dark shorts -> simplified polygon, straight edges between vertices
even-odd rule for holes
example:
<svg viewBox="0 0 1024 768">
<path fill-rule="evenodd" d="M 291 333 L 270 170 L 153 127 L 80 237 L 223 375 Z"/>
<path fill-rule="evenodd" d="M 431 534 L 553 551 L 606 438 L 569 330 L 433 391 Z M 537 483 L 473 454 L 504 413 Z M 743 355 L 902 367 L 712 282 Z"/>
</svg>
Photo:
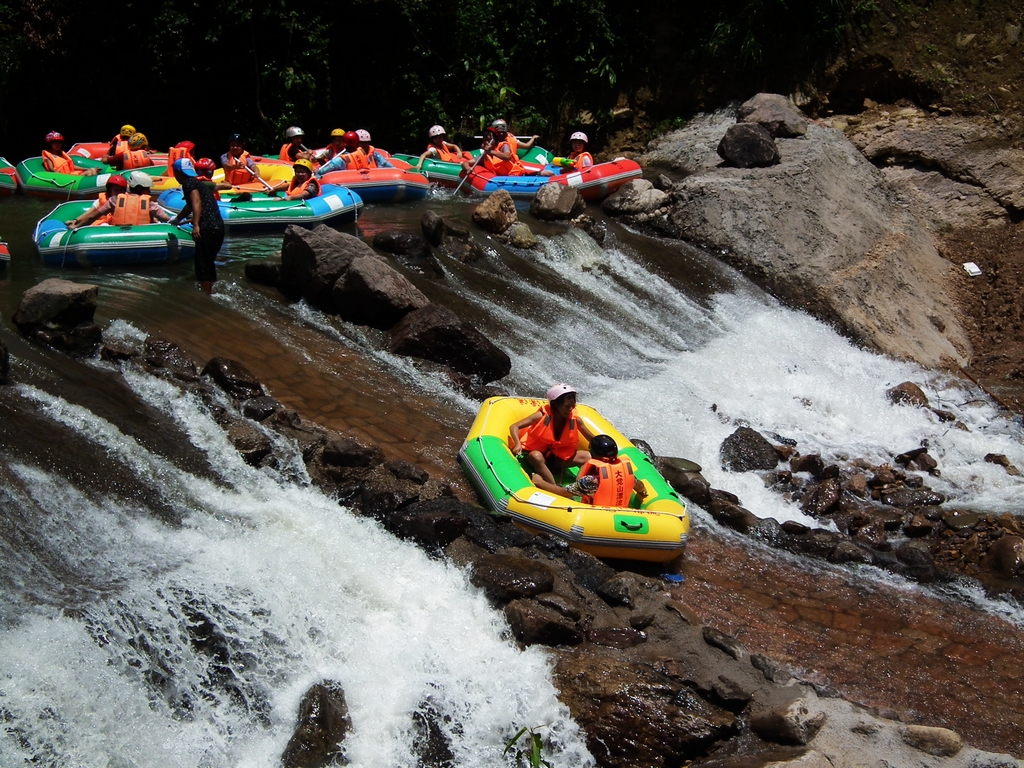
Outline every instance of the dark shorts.
<svg viewBox="0 0 1024 768">
<path fill-rule="evenodd" d="M 202 237 L 195 244 L 195 272 L 198 283 L 216 281 L 216 271 L 215 260 L 223 243 L 225 233 L 223 228 L 213 229 L 202 228 Z"/>
</svg>

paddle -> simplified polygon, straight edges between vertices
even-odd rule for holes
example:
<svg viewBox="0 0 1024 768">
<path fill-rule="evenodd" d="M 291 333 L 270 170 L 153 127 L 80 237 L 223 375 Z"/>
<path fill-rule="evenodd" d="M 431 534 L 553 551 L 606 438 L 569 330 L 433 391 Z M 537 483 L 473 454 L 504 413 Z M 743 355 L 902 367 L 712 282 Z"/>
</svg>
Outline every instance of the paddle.
<svg viewBox="0 0 1024 768">
<path fill-rule="evenodd" d="M 268 196 L 277 196 L 277 190 L 273 187 L 253 170 L 246 165 L 241 166 L 254 178 L 261 182 L 267 191 Z"/>
<path fill-rule="evenodd" d="M 486 155 L 486 152 L 494 146 L 493 134 L 491 140 L 487 142 L 482 146 L 480 155 L 478 157 L 456 188 L 454 194 L 457 194 L 465 182 L 472 174 L 475 169 Z"/>
</svg>

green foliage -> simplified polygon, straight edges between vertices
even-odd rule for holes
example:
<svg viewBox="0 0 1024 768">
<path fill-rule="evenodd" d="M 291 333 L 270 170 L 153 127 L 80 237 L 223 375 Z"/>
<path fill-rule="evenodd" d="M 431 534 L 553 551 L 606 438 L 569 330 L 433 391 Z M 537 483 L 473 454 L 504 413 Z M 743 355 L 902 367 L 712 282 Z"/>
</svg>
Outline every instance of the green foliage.
<svg viewBox="0 0 1024 768">
<path fill-rule="evenodd" d="M 507 742 L 503 754 L 512 753 L 515 758 L 517 767 L 528 766 L 530 768 L 553 768 L 552 764 L 542 758 L 543 740 L 537 732 L 540 727 L 535 728 L 523 727 Z M 518 742 L 525 736 L 525 747 L 519 746 Z"/>
</svg>

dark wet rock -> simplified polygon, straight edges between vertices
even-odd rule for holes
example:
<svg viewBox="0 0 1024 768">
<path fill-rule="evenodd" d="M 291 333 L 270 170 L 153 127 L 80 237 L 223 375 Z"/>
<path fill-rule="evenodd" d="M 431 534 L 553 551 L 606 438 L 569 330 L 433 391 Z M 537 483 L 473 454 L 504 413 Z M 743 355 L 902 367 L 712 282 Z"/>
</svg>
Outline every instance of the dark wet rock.
<svg viewBox="0 0 1024 768">
<path fill-rule="evenodd" d="M 704 639 L 707 644 L 720 650 L 737 660 L 742 660 L 748 657 L 749 653 L 745 647 L 738 641 L 734 638 L 718 630 L 705 625 L 702 629 L 702 634 Z"/>
<path fill-rule="evenodd" d="M 712 705 L 676 680 L 647 663 L 626 661 L 612 650 L 588 648 L 566 650 L 558 655 L 555 670 L 555 680 L 562 699 L 587 735 L 588 746 L 601 765 L 610 768 L 633 768 L 677 765 L 703 754 L 709 746 L 734 730 L 735 716 L 727 710 Z"/>
<path fill-rule="evenodd" d="M 459 318 L 452 310 L 436 305 L 430 305 L 407 314 L 392 330 L 390 349 L 392 353 L 422 358 L 449 366 L 459 372 L 478 377 L 485 382 L 503 378 L 511 369 L 511 361 L 507 354 L 500 350 L 473 326 Z"/>
<path fill-rule="evenodd" d="M 786 667 L 782 664 L 762 654 L 752 654 L 750 658 L 751 665 L 761 672 L 767 680 L 782 685 L 788 684 L 792 678 L 792 676 Z"/>
<path fill-rule="evenodd" d="M 721 524 L 746 534 L 759 523 L 759 518 L 749 510 L 739 505 L 720 499 L 715 499 L 705 505 L 708 512 Z"/>
<path fill-rule="evenodd" d="M 758 124 L 765 128 L 773 138 L 792 138 L 806 135 L 808 120 L 787 97 L 778 94 L 759 93 L 741 105 L 737 112 L 737 121 Z"/>
<path fill-rule="evenodd" d="M 824 712 L 812 713 L 803 700 L 797 700 L 783 707 L 774 708 L 754 714 L 750 722 L 752 730 L 765 740 L 780 744 L 805 745 L 811 741 L 825 723 L 826 717 Z"/>
<path fill-rule="evenodd" d="M 653 184 L 645 179 L 632 179 L 626 183 L 602 202 L 602 210 L 606 213 L 613 216 L 645 214 L 656 211 L 669 202 L 669 195 L 665 192 L 654 188 Z"/>
<path fill-rule="evenodd" d="M 729 164 L 739 168 L 767 167 L 778 164 L 782 158 L 770 132 L 761 125 L 754 123 L 737 123 L 727 129 L 717 148 L 718 155 Z"/>
<path fill-rule="evenodd" d="M 904 382 L 893 387 L 886 391 L 886 395 L 890 401 L 895 404 L 910 405 L 916 407 L 928 407 L 928 398 L 919 386 L 911 382 Z"/>
<path fill-rule="evenodd" d="M 142 349 L 141 345 L 133 341 L 122 339 L 111 339 L 105 338 L 103 344 L 100 349 L 100 356 L 102 360 L 110 362 L 119 363 L 139 357 L 142 353 Z"/>
<path fill-rule="evenodd" d="M 423 484 L 430 478 L 429 473 L 417 465 L 407 461 L 399 460 L 385 462 L 386 469 L 397 478 L 410 480 L 418 484 Z"/>
<path fill-rule="evenodd" d="M 868 496 L 867 485 L 867 476 L 861 473 L 855 473 L 848 477 L 844 486 L 844 489 L 852 494 L 861 498 L 865 498 Z"/>
<path fill-rule="evenodd" d="M 246 261 L 244 271 L 246 279 L 254 283 L 271 287 L 277 287 L 281 284 L 282 266 L 280 262 L 269 261 L 262 259 Z"/>
<path fill-rule="evenodd" d="M 311 230 L 290 225 L 285 231 L 282 246 L 281 279 L 279 288 L 290 300 L 304 298 L 316 307 L 329 307 L 331 291 L 335 283 L 355 255 L 371 249 L 359 239 L 325 225 L 320 225 Z"/>
<path fill-rule="evenodd" d="M 78 283 L 57 278 L 50 278 L 25 291 L 12 318 L 14 324 L 25 337 L 35 342 L 73 353 L 90 353 L 102 342 L 102 331 L 93 319 L 97 304 L 98 286 Z"/>
<path fill-rule="evenodd" d="M 897 547 L 895 551 L 897 560 L 904 565 L 911 576 L 922 583 L 927 583 L 935 581 L 937 577 L 937 571 L 933 558 L 925 541 L 919 540 L 912 540 Z"/>
<path fill-rule="evenodd" d="M 2 340 L 0 340 L 0 386 L 9 383 L 10 363 L 9 352 L 6 346 Z"/>
<path fill-rule="evenodd" d="M 464 534 L 471 522 L 463 511 L 464 503 L 450 496 L 435 499 L 413 502 L 391 513 L 387 519 L 387 528 L 400 537 L 417 542 L 421 546 L 432 552 L 439 551 Z"/>
<path fill-rule="evenodd" d="M 258 466 L 263 459 L 270 455 L 273 447 L 269 437 L 249 421 L 241 418 L 231 418 L 223 426 L 229 441 L 242 457 L 248 465 Z"/>
<path fill-rule="evenodd" d="M 589 215 L 584 214 L 573 220 L 572 224 L 587 233 L 598 245 L 603 245 L 607 234 L 607 228 L 604 222 L 599 222 Z"/>
<path fill-rule="evenodd" d="M 413 742 L 413 752 L 416 757 L 416 768 L 452 768 L 455 764 L 455 757 L 450 740 L 445 727 L 447 716 L 441 713 L 433 701 L 429 699 L 412 712 L 414 733 Z"/>
<path fill-rule="evenodd" d="M 780 529 L 786 534 L 798 536 L 805 535 L 810 532 L 811 529 L 807 526 L 797 521 L 788 520 L 784 522 L 780 525 Z"/>
<path fill-rule="evenodd" d="M 352 726 L 343 688 L 340 684 L 332 681 L 325 681 L 312 686 L 306 693 L 300 703 L 297 726 L 282 755 L 281 760 L 283 768 L 321 768 L 342 763 L 342 745 Z"/>
<path fill-rule="evenodd" d="M 529 227 L 523 222 L 515 222 L 502 236 L 511 247 L 522 249 L 529 249 L 537 247 L 540 242 Z"/>
<path fill-rule="evenodd" d="M 576 188 L 563 184 L 550 183 L 545 185 L 539 189 L 530 206 L 530 213 L 536 218 L 546 221 L 573 219 L 583 213 L 586 207 L 586 203 Z"/>
<path fill-rule="evenodd" d="M 644 595 L 656 590 L 659 587 L 648 579 L 633 573 L 623 572 L 616 575 L 599 586 L 596 592 L 605 602 L 612 606 L 622 606 L 633 608 L 639 604 Z"/>
<path fill-rule="evenodd" d="M 1014 535 L 1004 535 L 993 543 L 989 548 L 987 553 L 981 561 L 981 567 L 1002 579 L 1012 579 L 1024 577 L 1024 538 Z"/>
<path fill-rule="evenodd" d="M 554 593 L 544 593 L 535 598 L 537 602 L 541 605 L 556 611 L 563 616 L 573 621 L 577 621 L 581 618 L 582 614 L 580 606 L 561 595 Z"/>
<path fill-rule="evenodd" d="M 755 470 L 767 470 L 774 469 L 778 463 L 778 457 L 771 443 L 755 430 L 747 427 L 740 427 L 723 441 L 720 451 L 720 455 L 723 468 L 735 472 L 743 472 Z"/>
<path fill-rule="evenodd" d="M 538 561 L 519 556 L 509 555 L 488 555 L 481 558 L 474 564 L 470 582 L 483 589 L 494 601 L 505 602 L 518 598 L 531 597 L 550 591 L 554 584 L 554 575 L 549 567 Z"/>
<path fill-rule="evenodd" d="M 165 373 L 172 378 L 185 382 L 196 382 L 199 378 L 199 371 L 194 361 L 177 345 L 169 341 L 151 337 L 146 340 L 144 352 L 144 360 L 153 370 Z"/>
<path fill-rule="evenodd" d="M 934 527 L 933 523 L 922 515 L 915 513 L 903 528 L 904 533 L 911 538 L 918 538 L 929 535 Z"/>
<path fill-rule="evenodd" d="M 505 615 L 516 639 L 527 645 L 539 644 L 552 646 L 567 645 L 577 645 L 583 642 L 584 634 L 574 621 L 555 610 L 539 603 L 535 600 L 521 598 L 512 600 L 505 608 Z"/>
<path fill-rule="evenodd" d="M 446 232 L 446 221 L 438 214 L 432 210 L 427 210 L 422 216 L 420 221 L 422 231 L 429 244 L 436 247 L 440 245 Z"/>
<path fill-rule="evenodd" d="M 942 518 L 944 524 L 952 530 L 957 531 L 976 526 L 980 520 L 979 516 L 973 513 L 967 512 L 956 512 Z"/>
<path fill-rule="evenodd" d="M 828 558 L 830 562 L 838 564 L 853 563 L 858 563 L 869 564 L 873 562 L 874 558 L 871 551 L 863 547 L 858 545 L 852 541 L 847 540 L 838 542 L 833 550 L 829 553 Z"/>
<path fill-rule="evenodd" d="M 351 322 L 384 330 L 390 328 L 410 312 L 427 306 L 431 302 L 408 279 L 371 250 L 364 246 L 366 251 L 354 253 L 347 266 L 339 275 L 330 292 L 330 308 L 340 316 Z"/>
<path fill-rule="evenodd" d="M 845 541 L 845 537 L 838 533 L 821 529 L 811 529 L 806 534 L 786 537 L 782 543 L 784 549 L 793 552 L 812 556 L 824 559 L 828 559 L 838 544 Z"/>
<path fill-rule="evenodd" d="M 275 412 L 283 408 L 280 402 L 268 395 L 261 395 L 250 399 L 243 402 L 241 406 L 243 415 L 256 421 L 261 422 L 265 420 Z"/>
<path fill-rule="evenodd" d="M 576 580 L 582 587 L 596 593 L 601 586 L 616 576 L 617 571 L 607 564 L 589 553 L 574 549 L 572 549 L 566 559 L 566 564 L 572 572 Z"/>
<path fill-rule="evenodd" d="M 235 399 L 242 401 L 260 397 L 265 394 L 262 386 L 257 377 L 253 374 L 239 362 L 225 358 L 218 357 L 210 360 L 203 369 L 201 374 L 210 378 L 222 389 Z"/>
<path fill-rule="evenodd" d="M 331 437 L 331 433 L 318 425 L 304 420 L 293 410 L 282 408 L 274 412 L 264 420 L 264 424 L 285 437 L 295 442 L 301 453 L 315 485 L 324 488 L 316 471 L 318 463 L 322 463 L 322 457 L 319 450 Z M 329 481 L 326 487 L 330 486 Z"/>
<path fill-rule="evenodd" d="M 373 247 L 377 249 L 396 256 L 404 256 L 416 259 L 425 260 L 431 257 L 430 245 L 424 235 L 396 230 L 385 230 L 374 236 Z"/>
<path fill-rule="evenodd" d="M 801 456 L 795 457 L 789 461 L 792 472 L 808 472 L 817 479 L 821 479 L 825 466 L 823 459 L 819 454 L 809 454 Z"/>
<path fill-rule="evenodd" d="M 323 448 L 322 457 L 325 464 L 336 467 L 369 467 L 381 463 L 384 457 L 383 451 L 376 445 L 367 445 L 350 436 L 339 436 L 327 441 Z"/>
<path fill-rule="evenodd" d="M 952 757 L 958 754 L 964 746 L 963 739 L 953 731 L 945 728 L 916 725 L 907 725 L 903 733 L 903 740 L 909 745 L 925 753 L 940 757 Z"/>
<path fill-rule="evenodd" d="M 923 488 L 919 489 L 904 488 L 881 492 L 880 501 L 884 504 L 896 507 L 909 507 L 939 505 L 946 501 L 944 494 Z"/>
<path fill-rule="evenodd" d="M 656 463 L 656 467 L 665 479 L 675 490 L 686 498 L 703 507 L 707 507 L 712 500 L 710 483 L 700 473 L 699 467 L 695 472 L 682 467 L 689 466 L 689 462 L 681 466 L 679 462 L 684 461 L 666 457 L 660 457 Z"/>
<path fill-rule="evenodd" d="M 841 488 L 838 479 L 833 478 L 825 480 L 813 487 L 803 500 L 802 507 L 804 512 L 813 517 L 817 517 L 831 511 L 838 505 L 841 494 Z"/>
<path fill-rule="evenodd" d="M 586 642 L 605 647 L 622 649 L 636 646 L 647 641 L 647 637 L 645 633 L 632 627 L 616 627 L 612 628 L 598 628 L 588 630 L 585 634 Z"/>
<path fill-rule="evenodd" d="M 482 229 L 493 234 L 498 234 L 504 232 L 515 223 L 518 219 L 514 201 L 510 194 L 503 189 L 493 193 L 476 207 L 472 214 L 473 222 Z"/>
</svg>

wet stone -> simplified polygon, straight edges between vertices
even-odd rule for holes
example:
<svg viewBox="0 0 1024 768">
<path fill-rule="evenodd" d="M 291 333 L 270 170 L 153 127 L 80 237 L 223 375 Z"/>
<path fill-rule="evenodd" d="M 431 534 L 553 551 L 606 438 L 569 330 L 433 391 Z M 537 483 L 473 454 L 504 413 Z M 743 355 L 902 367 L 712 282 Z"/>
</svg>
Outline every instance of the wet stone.
<svg viewBox="0 0 1024 768">
<path fill-rule="evenodd" d="M 620 627 L 618 628 L 602 628 L 588 630 L 585 635 L 587 642 L 602 646 L 620 649 L 632 647 L 647 641 L 646 633 L 631 627 Z"/>
<path fill-rule="evenodd" d="M 493 598 L 499 601 L 509 601 L 517 598 L 534 596 L 551 591 L 554 584 L 554 576 L 550 568 L 540 562 L 519 556 L 501 555 L 487 555 L 474 564 L 471 580 L 472 584 L 483 589 Z"/>
</svg>

